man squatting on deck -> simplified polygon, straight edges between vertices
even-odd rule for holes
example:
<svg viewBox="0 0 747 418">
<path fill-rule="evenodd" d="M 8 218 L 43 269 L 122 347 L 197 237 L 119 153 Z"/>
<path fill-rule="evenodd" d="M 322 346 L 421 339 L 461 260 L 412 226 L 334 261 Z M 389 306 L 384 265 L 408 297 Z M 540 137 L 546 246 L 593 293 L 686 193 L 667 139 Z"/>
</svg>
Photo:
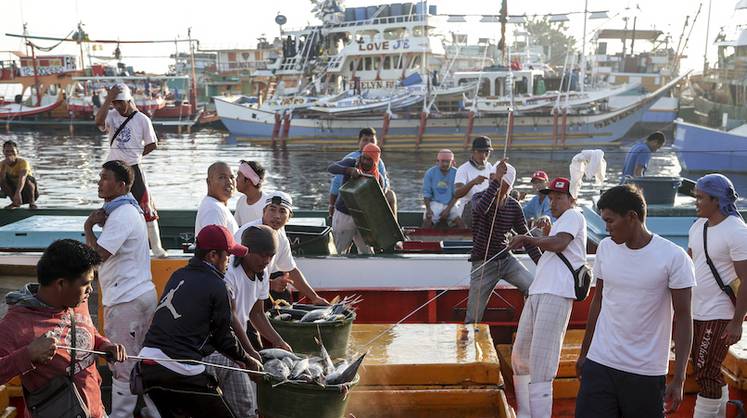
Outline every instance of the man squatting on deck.
<svg viewBox="0 0 747 418">
<path fill-rule="evenodd" d="M 150 118 L 138 110 L 133 100 L 129 87 L 122 83 L 117 83 L 109 90 L 105 102 L 96 114 L 95 123 L 100 130 L 107 133 L 110 144 L 110 148 L 107 161 L 121 160 L 131 167 L 134 174 L 134 181 L 132 185 L 132 194 L 142 209 L 147 225 L 147 231 L 151 249 L 155 257 L 165 257 L 168 253 L 161 247 L 160 234 L 157 221 L 158 217 L 154 200 L 149 190 L 145 175 L 140 166 L 142 157 L 154 151 L 157 147 L 157 138 Z"/>
</svg>

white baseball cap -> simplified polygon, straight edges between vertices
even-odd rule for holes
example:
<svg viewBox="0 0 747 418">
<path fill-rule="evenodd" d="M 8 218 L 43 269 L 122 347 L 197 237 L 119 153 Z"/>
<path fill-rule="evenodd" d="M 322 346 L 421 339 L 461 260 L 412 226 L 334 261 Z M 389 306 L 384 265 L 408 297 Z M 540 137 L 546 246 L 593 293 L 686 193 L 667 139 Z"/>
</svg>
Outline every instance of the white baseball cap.
<svg viewBox="0 0 747 418">
<path fill-rule="evenodd" d="M 114 85 L 119 88 L 119 92 L 117 95 L 113 100 L 116 100 L 129 101 L 133 99 L 130 88 L 125 84 L 123 83 L 118 83 Z"/>
</svg>

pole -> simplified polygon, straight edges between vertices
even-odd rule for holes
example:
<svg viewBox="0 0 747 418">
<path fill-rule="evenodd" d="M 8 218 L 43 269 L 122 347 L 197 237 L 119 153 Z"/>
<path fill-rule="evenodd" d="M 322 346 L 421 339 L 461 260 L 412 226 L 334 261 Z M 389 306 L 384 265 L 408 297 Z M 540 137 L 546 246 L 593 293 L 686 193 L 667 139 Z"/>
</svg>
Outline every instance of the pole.
<svg viewBox="0 0 747 418">
<path fill-rule="evenodd" d="M 709 0 L 708 14 L 707 27 L 705 37 L 704 60 L 703 69 L 703 73 L 704 77 L 708 67 L 708 59 L 707 57 L 709 41 L 709 35 L 711 19 L 711 12 L 712 0 Z"/>
<path fill-rule="evenodd" d="M 27 43 L 31 48 L 33 68 L 34 74 L 34 82 L 36 91 L 37 101 L 37 106 L 41 106 L 41 96 L 39 80 L 38 76 L 37 63 L 35 55 L 35 50 L 34 45 L 29 42 Z"/>
<path fill-rule="evenodd" d="M 583 33 L 582 40 L 582 53 L 581 57 L 580 80 L 580 92 L 584 94 L 585 88 L 586 62 L 586 46 L 587 24 L 588 4 L 588 0 L 585 0 L 584 13 Z"/>
<path fill-rule="evenodd" d="M 191 26 L 188 30 L 188 36 L 190 49 L 191 69 L 191 81 L 189 97 L 190 102 L 191 106 L 191 110 L 193 114 L 197 112 L 197 87 L 196 70 L 194 50 L 194 46 L 192 42 L 191 33 Z"/>
</svg>

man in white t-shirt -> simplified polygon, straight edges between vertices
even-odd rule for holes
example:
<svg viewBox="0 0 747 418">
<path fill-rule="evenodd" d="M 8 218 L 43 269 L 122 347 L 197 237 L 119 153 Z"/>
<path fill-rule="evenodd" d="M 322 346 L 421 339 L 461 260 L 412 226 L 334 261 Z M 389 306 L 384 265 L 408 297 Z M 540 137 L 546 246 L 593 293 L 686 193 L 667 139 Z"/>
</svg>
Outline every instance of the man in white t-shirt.
<svg viewBox="0 0 747 418">
<path fill-rule="evenodd" d="M 534 279 L 529 287 L 528 296 L 522 311 L 512 352 L 512 363 L 514 374 L 514 383 L 518 408 L 517 418 L 550 418 L 552 411 L 552 382 L 557 373 L 562 343 L 568 323 L 575 295 L 573 274 L 559 255 L 561 252 L 575 270 L 586 262 L 586 220 L 575 206 L 575 198 L 570 191 L 570 180 L 559 177 L 550 182 L 548 188 L 539 191 L 550 198 L 551 211 L 557 220 L 551 227 L 546 237 L 519 235 L 512 239 L 509 248 L 536 247 L 543 251 L 536 268 Z"/>
<path fill-rule="evenodd" d="M 166 251 L 161 247 L 160 234 L 157 221 L 158 217 L 154 201 L 150 193 L 145 175 L 140 166 L 142 157 L 157 149 L 157 138 L 150 118 L 138 110 L 133 100 L 129 87 L 121 82 L 113 86 L 108 93 L 105 102 L 96 114 L 95 121 L 100 130 L 107 133 L 110 148 L 106 161 L 121 160 L 132 168 L 134 176 L 131 192 L 141 207 L 146 221 L 151 249 L 156 257 L 166 257 Z"/>
<path fill-rule="evenodd" d="M 237 201 L 234 216 L 239 227 L 247 223 L 261 218 L 267 197 L 267 193 L 263 191 L 263 182 L 265 174 L 265 170 L 263 166 L 257 162 L 240 160 L 240 163 L 236 180 L 236 190 L 242 194 Z"/>
<path fill-rule="evenodd" d="M 276 191 L 269 194 L 266 200 L 262 218 L 243 225 L 235 234 L 235 239 L 239 240 L 246 229 L 258 225 L 265 225 L 270 227 L 278 233 L 278 249 L 268 268 L 271 276 L 270 284 L 272 292 L 279 294 L 285 292 L 288 284 L 292 285 L 300 294 L 308 299 L 311 304 L 327 305 L 328 301 L 317 294 L 307 281 L 295 262 L 290 243 L 285 231 L 285 227 L 292 215 L 292 200 L 289 194 L 280 191 Z M 275 293 L 272 297 L 278 297 Z"/>
<path fill-rule="evenodd" d="M 238 225 L 233 215 L 228 207 L 228 202 L 232 195 L 235 188 L 235 180 L 234 175 L 230 167 L 225 162 L 219 161 L 210 165 L 207 172 L 207 195 L 203 198 L 196 214 L 195 229 L 195 238 L 204 226 L 213 224 L 225 226 L 233 235 L 238 229 Z"/>
<path fill-rule="evenodd" d="M 123 161 L 108 161 L 103 166 L 98 184 L 98 195 L 105 200 L 103 208 L 92 212 L 84 224 L 86 243 L 97 251 L 103 261 L 99 269 L 98 274 L 104 308 L 104 333 L 112 342 L 123 345 L 128 353 L 139 353 L 157 303 L 155 287 L 152 281 L 147 230 L 140 206 L 129 191 L 133 181 L 132 169 Z M 137 401 L 137 396 L 130 394 L 129 379 L 134 364 L 132 360 L 121 363 L 110 364 L 113 373 L 112 390 L 112 410 L 109 417 L 132 417 Z M 93 225 L 102 225 L 102 231 L 98 239 L 93 232 Z"/>
<path fill-rule="evenodd" d="M 242 229 L 240 244 L 250 249 L 245 257 L 232 257 L 224 278 L 233 309 L 232 326 L 244 350 L 251 356 L 259 360 L 259 356 L 247 335 L 248 324 L 258 331 L 260 335 L 274 346 L 292 351 L 290 347 L 274 329 L 265 315 L 264 301 L 269 298 L 270 284 L 268 268 L 279 247 L 278 242 L 279 235 L 270 227 L 263 225 L 253 225 Z M 257 415 L 256 388 L 245 373 L 216 368 L 213 368 L 220 388 L 229 406 L 237 417 L 253 417 Z M 215 352 L 203 360 L 215 364 L 237 367 L 235 363 L 222 354 Z"/>
<path fill-rule="evenodd" d="M 744 318 L 747 313 L 747 286 L 740 286 L 737 293 L 729 286 L 739 279 L 747 279 L 747 228 L 736 207 L 737 195 L 730 180 L 721 174 L 709 174 L 699 179 L 695 188 L 697 220 L 690 229 L 688 251 L 693 260 L 698 284 L 693 290 L 693 331 L 694 337 L 691 356 L 699 389 L 694 412 L 694 418 L 725 417 L 726 405 L 729 399 L 728 389 L 720 369 L 730 346 L 741 339 Z M 716 279 L 717 274 L 723 285 L 723 291 Z M 711 269 L 708 259 L 715 270 L 715 274 Z M 707 240 L 707 254 L 704 249 Z"/>
<path fill-rule="evenodd" d="M 577 371 L 581 384 L 576 403 L 576 418 L 594 418 L 611 416 L 663 418 L 665 413 L 674 413 L 682 401 L 685 376 L 692 339 L 691 290 L 696 285 L 692 262 L 685 251 L 670 241 L 648 231 L 645 224 L 646 204 L 641 191 L 633 185 L 622 185 L 611 188 L 602 195 L 596 204 L 610 236 L 602 240 L 597 249 L 594 267 L 596 289 L 590 308 L 585 335 L 577 363 Z M 674 319 L 675 368 L 671 382 L 666 385 Z"/>
<path fill-rule="evenodd" d="M 491 139 L 485 136 L 474 138 L 472 145 L 472 152 L 470 160 L 462 164 L 457 170 L 454 182 L 455 182 L 454 198 L 459 199 L 458 203 L 462 208 L 462 217 L 465 227 L 472 228 L 472 196 L 476 193 L 486 190 L 489 185 L 488 180 L 495 169 L 488 159 L 492 150 Z"/>
</svg>

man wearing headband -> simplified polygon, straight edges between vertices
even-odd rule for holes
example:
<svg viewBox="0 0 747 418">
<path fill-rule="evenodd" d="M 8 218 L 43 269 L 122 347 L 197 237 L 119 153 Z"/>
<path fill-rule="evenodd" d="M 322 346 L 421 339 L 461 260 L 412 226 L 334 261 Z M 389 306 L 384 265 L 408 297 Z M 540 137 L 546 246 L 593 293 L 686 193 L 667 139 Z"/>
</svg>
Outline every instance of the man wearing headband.
<svg viewBox="0 0 747 418">
<path fill-rule="evenodd" d="M 209 166 L 207 173 L 207 194 L 203 199 L 198 209 L 195 222 L 195 236 L 197 236 L 202 228 L 207 225 L 221 225 L 225 227 L 233 234 L 238 230 L 238 225 L 233 215 L 227 205 L 233 193 L 235 186 L 234 175 L 230 167 L 225 162 L 219 161 Z"/>
<path fill-rule="evenodd" d="M 699 389 L 695 407 L 695 417 L 725 417 L 726 403 L 729 399 L 728 389 L 721 371 L 721 366 L 730 346 L 741 339 L 743 322 L 747 309 L 747 286 L 733 286 L 741 280 L 747 279 L 747 228 L 736 207 L 737 195 L 731 180 L 720 174 L 710 174 L 698 179 L 695 190 L 697 219 L 690 229 L 688 251 L 694 262 L 697 285 L 692 292 L 693 337 L 692 360 Z M 723 291 L 714 274 L 720 278 L 724 286 Z M 704 247 L 707 241 L 707 253 Z"/>
<path fill-rule="evenodd" d="M 264 192 L 262 187 L 265 174 L 265 170 L 263 166 L 257 162 L 253 161 L 247 161 L 241 160 L 236 180 L 236 190 L 242 194 L 236 204 L 235 215 L 235 219 L 238 225 L 241 226 L 247 223 L 261 218 L 268 194 Z"/>
<path fill-rule="evenodd" d="M 487 189 L 474 195 L 473 200 L 473 247 L 470 259 L 472 266 L 468 304 L 465 320 L 466 323 L 480 322 L 493 290 L 497 283 L 502 279 L 517 287 L 525 295 L 532 281 L 532 274 L 507 249 L 505 243 L 507 233 L 514 231 L 518 234 L 524 234 L 528 232 L 521 207 L 517 200 L 509 195 L 516 176 L 516 169 L 503 159 L 495 168 L 495 173 Z M 535 263 L 540 259 L 541 254 L 535 246 L 527 245 L 527 251 Z M 491 258 L 490 262 L 482 268 L 477 268 Z"/>
<path fill-rule="evenodd" d="M 279 234 L 273 229 L 264 225 L 254 225 L 242 228 L 240 244 L 248 248 L 248 253 L 242 257 L 234 256 L 229 264 L 224 280 L 232 303 L 233 312 L 232 326 L 243 348 L 251 356 L 259 360 L 260 358 L 247 335 L 248 323 L 252 325 L 251 334 L 257 330 L 262 337 L 276 347 L 291 351 L 291 347 L 275 331 L 265 315 L 264 301 L 270 297 L 270 284 L 268 267 L 277 253 Z M 234 413 L 237 417 L 252 417 L 257 416 L 256 387 L 245 373 L 216 368 L 209 368 L 216 376 L 224 397 Z M 228 366 L 236 367 L 234 362 L 221 353 L 215 352 L 203 360 L 207 362 Z"/>
<path fill-rule="evenodd" d="M 454 190 L 455 178 L 457 170 L 454 166 L 454 155 L 449 149 L 442 149 L 437 156 L 437 164 L 429 169 L 426 173 L 423 180 L 423 194 L 425 209 L 423 227 L 430 228 L 435 224 L 442 223 L 461 228 L 464 226 L 461 219 L 461 208 L 457 200 L 454 196 Z"/>
<path fill-rule="evenodd" d="M 265 225 L 276 231 L 278 236 L 278 246 L 275 255 L 271 261 L 268 269 L 271 278 L 270 282 L 271 290 L 278 293 L 285 292 L 289 283 L 313 304 L 329 304 L 324 298 L 319 297 L 308 283 L 303 274 L 298 268 L 291 250 L 291 245 L 284 228 L 292 216 L 292 200 L 289 194 L 280 191 L 276 191 L 267 195 L 262 217 L 244 225 L 236 232 L 235 239 L 240 240 L 245 230 L 254 226 Z"/>
<path fill-rule="evenodd" d="M 354 242 L 360 254 L 373 254 L 373 249 L 365 243 L 343 199 L 337 199 L 332 220 L 333 235 L 338 254 L 347 254 Z M 343 176 L 343 183 L 365 174 L 374 177 L 384 191 L 384 176 L 377 170 L 381 152 L 378 146 L 374 144 L 367 144 L 357 159 L 348 158 L 331 164 L 327 169 L 331 174 Z"/>
<path fill-rule="evenodd" d="M 110 146 L 106 161 L 122 160 L 134 171 L 134 180 L 131 191 L 134 197 L 140 205 L 147 224 L 148 235 L 151 249 L 155 257 L 166 257 L 166 251 L 162 248 L 160 240 L 160 233 L 157 222 L 158 216 L 153 198 L 150 192 L 145 175 L 140 166 L 143 157 L 154 151 L 157 147 L 157 138 L 150 118 L 138 110 L 135 104 L 129 87 L 122 83 L 117 83 L 109 91 L 105 101 L 96 114 L 95 123 L 100 130 L 107 133 Z"/>
<path fill-rule="evenodd" d="M 356 159 L 360 157 L 364 147 L 368 144 L 372 144 L 377 145 L 376 129 L 372 128 L 364 128 L 359 131 L 358 146 L 358 150 L 347 154 L 343 159 Z M 390 186 L 387 171 L 384 162 L 380 159 L 377 166 L 379 172 L 383 177 L 384 185 L 382 189 L 389 205 L 392 209 L 393 213 L 397 213 L 397 202 L 396 195 Z M 344 176 L 340 175 L 334 176 L 330 186 L 329 207 L 329 215 L 332 219 L 338 197 L 339 189 L 344 182 Z"/>
<path fill-rule="evenodd" d="M 472 145 L 472 152 L 470 160 L 459 166 L 455 178 L 455 196 L 459 201 L 462 208 L 462 218 L 467 228 L 473 228 L 472 209 L 472 198 L 475 193 L 484 191 L 488 188 L 489 184 L 488 180 L 495 169 L 488 159 L 492 150 L 491 139 L 485 136 L 474 138 Z"/>
<path fill-rule="evenodd" d="M 237 416 L 226 403 L 215 377 L 204 365 L 174 362 L 168 360 L 175 359 L 201 360 L 216 350 L 231 360 L 240 367 L 252 370 L 261 370 L 261 364 L 245 350 L 234 332 L 232 308 L 224 276 L 231 256 L 244 257 L 248 255 L 248 248 L 235 242 L 232 235 L 223 225 L 208 225 L 201 229 L 197 237 L 195 255 L 186 266 L 174 272 L 165 287 L 139 356 L 164 360 L 141 360 L 132 376 L 139 370 L 144 391 L 156 406 L 161 416 L 215 417 L 232 418 Z"/>
</svg>

